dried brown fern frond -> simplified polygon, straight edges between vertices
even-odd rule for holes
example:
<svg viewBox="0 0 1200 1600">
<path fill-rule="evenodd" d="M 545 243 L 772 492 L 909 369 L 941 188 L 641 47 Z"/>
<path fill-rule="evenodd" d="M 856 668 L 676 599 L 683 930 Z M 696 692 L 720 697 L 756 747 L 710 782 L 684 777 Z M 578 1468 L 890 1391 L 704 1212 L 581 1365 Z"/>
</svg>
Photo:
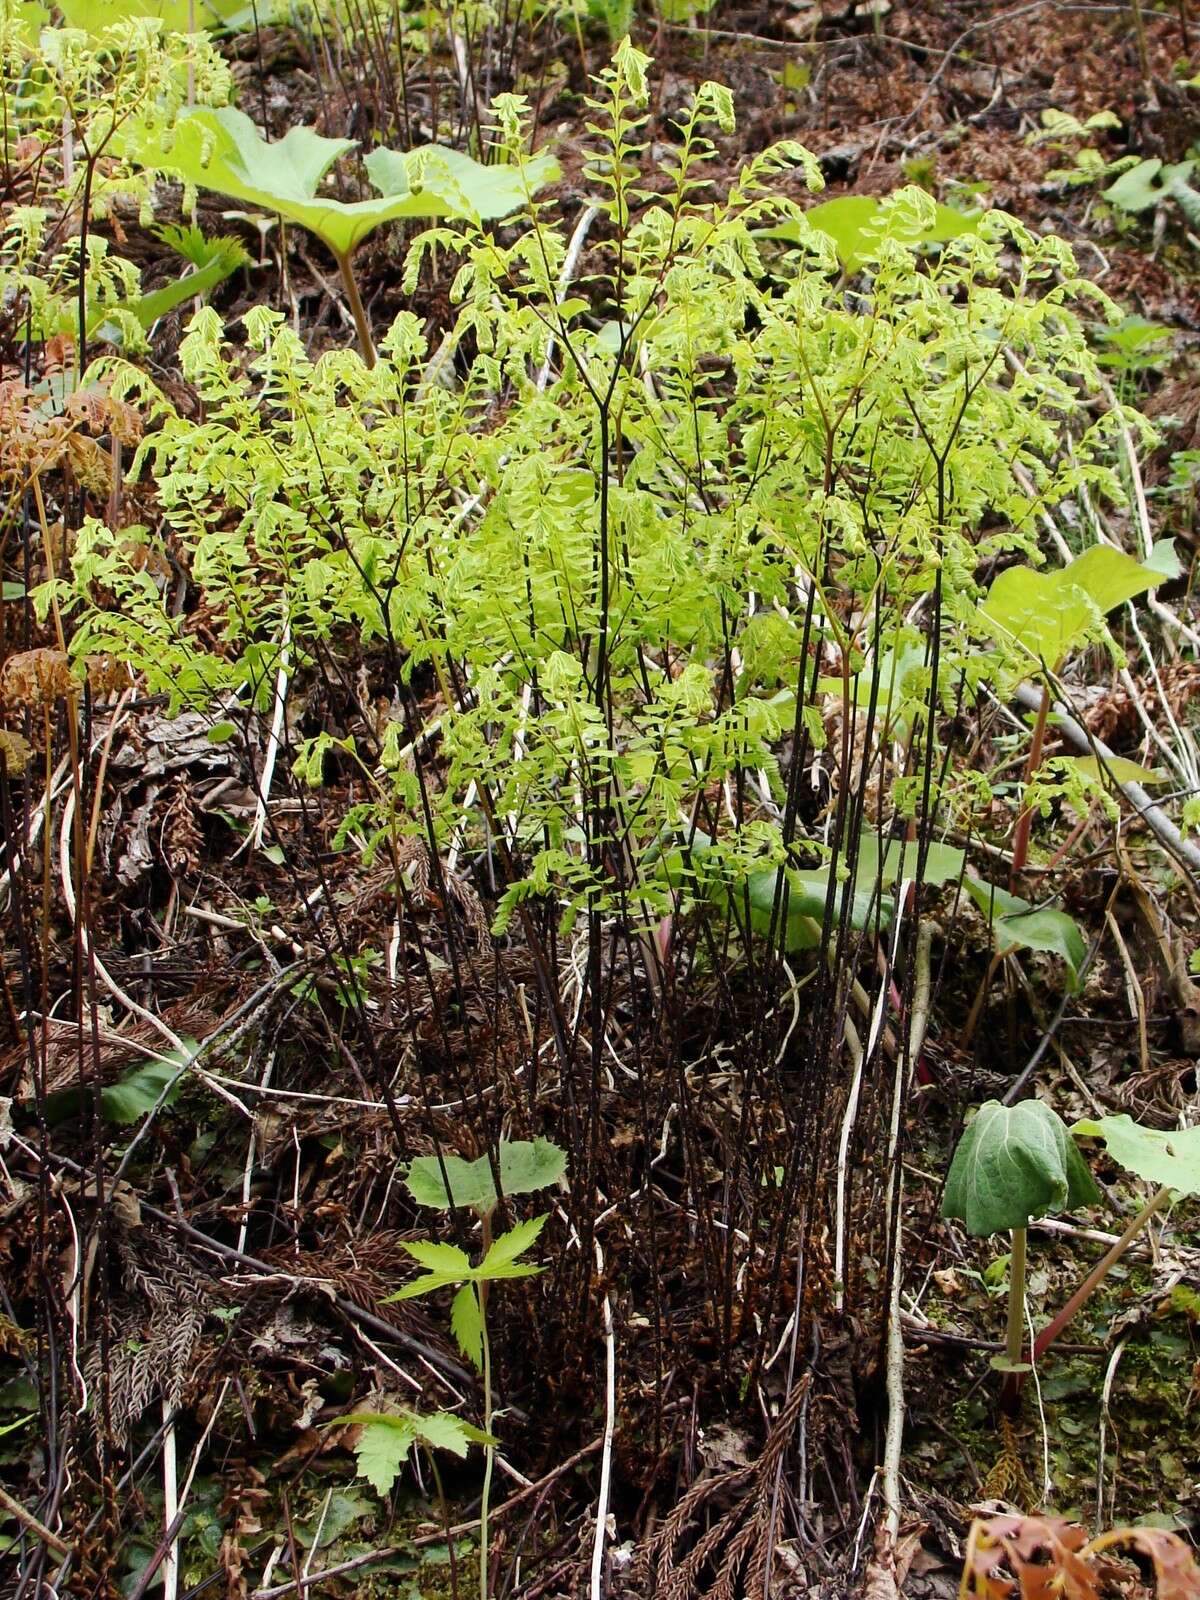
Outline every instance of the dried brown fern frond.
<svg viewBox="0 0 1200 1600">
<path fill-rule="evenodd" d="M 167 1238 L 143 1239 L 141 1228 L 116 1227 L 115 1240 L 125 1294 L 114 1305 L 108 1356 L 108 1378 L 112 1426 L 125 1432 L 157 1398 L 173 1409 L 179 1406 L 195 1374 L 195 1358 L 202 1339 L 207 1299 L 205 1285 L 184 1253 Z M 93 1391 L 100 1377 L 101 1350 L 98 1342 L 88 1351 L 84 1375 Z"/>
<path fill-rule="evenodd" d="M 768 1567 L 774 1482 L 782 1454 L 791 1443 L 810 1380 L 807 1375 L 792 1388 L 756 1462 L 698 1481 L 688 1490 L 641 1553 L 636 1568 L 645 1593 L 653 1593 L 661 1600 L 766 1600 L 769 1580 Z M 685 1555 L 678 1548 L 715 1501 L 733 1502 L 702 1532 Z"/>
</svg>

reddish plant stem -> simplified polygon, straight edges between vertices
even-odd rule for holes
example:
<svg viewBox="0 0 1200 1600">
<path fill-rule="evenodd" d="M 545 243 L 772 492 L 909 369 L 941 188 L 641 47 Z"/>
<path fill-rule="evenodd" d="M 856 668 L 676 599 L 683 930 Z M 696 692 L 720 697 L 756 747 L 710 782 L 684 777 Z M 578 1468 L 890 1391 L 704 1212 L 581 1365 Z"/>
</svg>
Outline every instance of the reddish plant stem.
<svg viewBox="0 0 1200 1600">
<path fill-rule="evenodd" d="M 1042 1356 L 1076 1315 L 1147 1222 L 1169 1202 L 1171 1190 L 1163 1186 L 1133 1219 L 1122 1234 L 1062 1308 L 1038 1335 L 1033 1345 L 1033 1357 L 1035 1361 Z"/>
<path fill-rule="evenodd" d="M 1033 736 L 1023 778 L 1022 801 L 1025 797 L 1024 792 L 1040 765 L 1043 751 L 1046 727 L 1050 704 L 1050 691 L 1047 683 L 1043 688 L 1033 731 Z M 1010 882 L 1010 889 L 1026 866 L 1032 820 L 1032 809 L 1025 804 L 1017 820 L 1013 842 L 1013 855 Z"/>
</svg>

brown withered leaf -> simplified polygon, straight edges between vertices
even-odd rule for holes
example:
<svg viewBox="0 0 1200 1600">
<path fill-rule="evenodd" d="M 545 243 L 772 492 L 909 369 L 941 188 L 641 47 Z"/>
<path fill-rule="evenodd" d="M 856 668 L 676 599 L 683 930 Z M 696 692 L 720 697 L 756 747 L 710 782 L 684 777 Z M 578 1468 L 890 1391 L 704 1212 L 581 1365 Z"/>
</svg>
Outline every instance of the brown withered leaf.
<svg viewBox="0 0 1200 1600">
<path fill-rule="evenodd" d="M 59 697 L 71 697 L 77 692 L 78 684 L 72 674 L 68 656 L 63 651 L 47 648 L 39 648 L 11 655 L 0 675 L 0 695 L 8 704 L 50 707 Z"/>
<path fill-rule="evenodd" d="M 1101 1600 L 1095 1573 L 1083 1556 L 1088 1536 L 1083 1528 L 1062 1518 L 1013 1514 L 977 1519 L 972 1526 L 965 1559 L 964 1594 L 983 1600 Z"/>
<path fill-rule="evenodd" d="M 1090 1552 L 1131 1547 L 1151 1561 L 1155 1574 L 1157 1600 L 1200 1600 L 1200 1571 L 1190 1547 L 1177 1533 L 1164 1529 L 1140 1526 L 1113 1530 L 1097 1537 L 1088 1548 Z"/>
</svg>

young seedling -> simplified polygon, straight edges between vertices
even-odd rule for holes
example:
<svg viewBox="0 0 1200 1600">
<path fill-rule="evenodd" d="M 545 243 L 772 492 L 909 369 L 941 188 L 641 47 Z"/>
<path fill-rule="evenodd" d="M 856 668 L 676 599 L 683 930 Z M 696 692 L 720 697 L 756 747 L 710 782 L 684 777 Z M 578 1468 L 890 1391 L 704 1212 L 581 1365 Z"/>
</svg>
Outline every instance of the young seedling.
<svg viewBox="0 0 1200 1600">
<path fill-rule="evenodd" d="M 1005 1353 L 991 1363 L 998 1369 L 1015 1376 L 1029 1369 L 1022 1361 L 1027 1224 L 1033 1219 L 1100 1202 L 1100 1193 L 1065 1124 L 1051 1108 L 1035 1098 L 1010 1107 L 991 1100 L 982 1106 L 960 1140 L 950 1167 L 942 1207 L 943 1218 L 961 1220 L 970 1234 L 982 1237 L 1010 1229 L 1012 1241 Z"/>
<path fill-rule="evenodd" d="M 1143 564 L 1111 546 L 1092 546 L 1063 568 L 1045 573 L 1024 565 L 1008 568 L 995 579 L 978 615 L 986 633 L 1026 654 L 1043 674 L 1043 689 L 1023 779 L 1027 787 L 1041 762 L 1050 705 L 1050 677 L 1068 656 L 1094 632 L 1097 615 L 1103 616 L 1179 571 L 1171 540 L 1156 545 L 1150 563 Z M 1014 881 L 1025 868 L 1033 813 L 1025 806 L 1018 817 L 1014 835 L 1012 874 Z"/>
<path fill-rule="evenodd" d="M 348 203 L 317 193 L 335 161 L 358 146 L 355 140 L 325 138 L 307 126 L 292 127 L 280 141 L 267 142 L 249 117 L 234 108 L 189 107 L 179 114 L 168 150 L 157 136 L 130 139 L 127 153 L 143 165 L 170 172 L 191 183 L 279 215 L 306 228 L 324 243 L 337 262 L 365 362 L 375 365 L 375 348 L 351 260 L 359 245 L 380 225 L 398 219 L 456 219 L 482 221 L 512 215 L 533 190 L 554 176 L 558 169 L 551 156 L 536 156 L 522 168 L 500 163 L 486 166 L 457 151 L 435 146 L 402 154 L 384 150 L 373 151 L 363 162 L 379 196 Z"/>
<path fill-rule="evenodd" d="M 487 1323 L 488 1287 L 492 1282 L 535 1275 L 545 1269 L 520 1259 L 535 1243 L 547 1219 L 546 1214 L 519 1224 L 497 1238 L 492 1238 L 492 1219 L 499 1200 L 492 1163 L 486 1155 L 470 1163 L 458 1157 L 418 1157 L 411 1163 L 405 1185 L 416 1203 L 438 1210 L 469 1209 L 480 1218 L 484 1255 L 474 1266 L 466 1252 L 457 1246 L 422 1240 L 402 1245 L 425 1272 L 388 1298 L 390 1302 L 414 1299 L 448 1286 L 457 1289 L 451 1305 L 451 1327 L 461 1350 L 481 1373 L 484 1391 L 484 1432 L 485 1468 L 480 1517 L 480 1598 L 488 1600 L 488 1516 L 495 1443 L 491 1436 L 493 1409 L 490 1344 Z M 503 1193 L 509 1196 L 537 1191 L 555 1184 L 565 1171 L 565 1152 L 546 1139 L 531 1141 L 501 1141 L 496 1164 Z"/>
</svg>

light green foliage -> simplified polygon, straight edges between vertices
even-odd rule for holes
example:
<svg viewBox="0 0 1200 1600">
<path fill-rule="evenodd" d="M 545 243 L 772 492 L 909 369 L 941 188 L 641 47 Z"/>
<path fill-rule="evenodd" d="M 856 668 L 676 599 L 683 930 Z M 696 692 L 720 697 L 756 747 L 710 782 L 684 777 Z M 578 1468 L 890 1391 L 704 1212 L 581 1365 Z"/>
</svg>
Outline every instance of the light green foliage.
<svg viewBox="0 0 1200 1600">
<path fill-rule="evenodd" d="M 482 1216 L 494 1210 L 498 1200 L 491 1162 L 485 1154 L 471 1163 L 455 1156 L 415 1158 L 410 1165 L 406 1181 L 407 1190 L 417 1203 L 434 1209 L 469 1208 Z M 502 1188 L 506 1196 L 525 1194 L 553 1186 L 565 1174 L 566 1154 L 549 1140 L 540 1138 L 534 1141 L 500 1140 L 497 1158 Z"/>
<path fill-rule="evenodd" d="M 900 211 L 875 197 L 863 195 L 848 195 L 820 203 L 805 212 L 805 224 L 828 235 L 833 241 L 839 259 L 848 272 L 855 273 L 872 258 L 880 237 L 898 238 L 912 248 L 945 243 L 975 231 L 981 212 L 963 213 L 939 203 L 930 202 L 931 208 L 918 213 Z M 796 224 L 786 224 L 767 231 L 768 236 L 798 241 L 802 232 Z"/>
<path fill-rule="evenodd" d="M 1119 783 L 1133 782 L 1144 785 L 1155 785 L 1168 781 L 1168 776 L 1162 769 L 1151 769 L 1124 757 L 1109 755 L 1101 759 L 1094 756 L 1077 756 L 1056 758 L 1063 762 L 1068 762 L 1088 781 L 1099 785 L 1103 783 L 1104 775 Z"/>
<path fill-rule="evenodd" d="M 1171 576 L 1174 559 L 1170 540 L 1156 550 L 1157 562 L 1151 567 L 1110 546 L 1091 546 L 1066 567 L 1047 572 L 1023 565 L 1007 568 L 994 581 L 978 614 L 985 631 L 1026 657 L 1026 671 L 1031 662 L 1055 671 L 1072 651 L 1091 638 L 1106 637 L 1102 618 L 1110 611 Z"/>
<path fill-rule="evenodd" d="M 1075 187 L 1094 185 L 1133 164 L 1138 158 L 1126 155 L 1109 161 L 1095 146 L 1083 142 L 1095 133 L 1118 129 L 1121 125 L 1119 117 L 1107 110 L 1098 112 L 1083 120 L 1056 108 L 1046 108 L 1041 114 L 1042 127 L 1028 137 L 1027 142 L 1032 145 L 1044 144 L 1055 151 L 1071 155 L 1072 166 L 1050 170 L 1046 176 L 1050 182 Z"/>
<path fill-rule="evenodd" d="M 156 18 L 127 17 L 95 35 L 73 27 L 47 27 L 39 33 L 8 7 L 0 18 L 0 87 L 7 112 L 3 132 L 11 150 L 17 140 L 56 152 L 45 173 L 62 172 L 62 183 L 36 195 L 34 203 L 7 209 L 0 249 L 0 296 L 26 306 L 34 338 L 77 333 L 80 238 L 76 225 L 64 231 L 51 225 L 56 213 L 74 214 L 89 190 L 89 223 L 109 216 L 119 200 L 141 204 L 144 221 L 150 221 L 152 187 L 147 175 L 134 172 L 118 157 L 120 142 L 132 119 L 151 132 L 169 126 L 183 107 L 190 79 L 198 95 L 217 103 L 229 97 L 230 70 L 206 39 L 164 35 Z M 144 329 L 173 304 L 208 291 L 239 264 L 243 253 L 231 241 L 219 240 L 198 267 L 198 279 L 142 296 L 139 270 L 115 254 L 108 238 L 89 231 L 83 253 L 86 334 L 119 340 L 132 350 L 144 346 Z M 59 169 L 66 128 L 72 161 Z"/>
<path fill-rule="evenodd" d="M 962 885 L 991 925 L 994 940 L 1000 950 L 1021 948 L 1054 954 L 1066 962 L 1070 982 L 1073 986 L 1085 954 L 1085 944 L 1077 924 L 1070 916 L 1049 906 L 1036 906 L 1000 888 L 967 875 Z"/>
<path fill-rule="evenodd" d="M 208 241 L 194 228 L 164 230 L 164 238 L 191 262 L 196 269 L 149 293 L 140 293 L 139 276 L 131 264 L 109 255 L 107 240 L 93 235 L 89 242 L 91 292 L 86 325 L 88 336 L 133 350 L 144 347 L 144 336 L 154 323 L 187 300 L 202 298 L 239 268 L 249 264 L 249 256 L 239 240 L 221 235 Z M 35 336 L 45 337 L 52 333 L 74 334 L 78 325 L 77 307 L 69 301 L 77 270 L 78 248 L 73 241 L 38 279 L 31 295 L 31 321 Z"/>
<path fill-rule="evenodd" d="M 480 1369 L 483 1365 L 484 1323 L 479 1287 L 497 1281 L 533 1276 L 545 1269 L 519 1259 L 535 1243 L 548 1217 L 543 1215 L 519 1224 L 495 1239 L 475 1266 L 465 1251 L 451 1244 L 428 1241 L 402 1242 L 402 1247 L 425 1271 L 388 1298 L 387 1303 L 418 1298 L 445 1287 L 458 1287 L 451 1309 L 452 1328 L 461 1350 Z"/>
<path fill-rule="evenodd" d="M 1096 1119 L 1084 1119 L 1074 1124 L 1072 1130 L 1076 1136 L 1102 1139 L 1109 1155 L 1129 1171 L 1156 1186 L 1168 1188 L 1182 1195 L 1200 1195 L 1200 1127 L 1162 1130 L 1143 1127 L 1125 1113 Z"/>
<path fill-rule="evenodd" d="M 588 277 L 558 298 L 573 220 L 531 206 L 500 236 L 467 224 L 420 234 L 406 258 L 402 286 L 412 289 L 431 250 L 457 252 L 456 319 L 435 362 L 415 317 L 396 320 L 372 370 L 347 351 L 312 360 L 280 315 L 261 307 L 247 315 L 235 350 L 211 310 L 193 318 L 180 357 L 201 409 L 183 415 L 132 366 L 109 361 L 104 375 L 157 419 L 130 472 L 155 477 L 163 524 L 154 536 L 87 523 L 75 548 L 75 649 L 120 652 L 172 706 L 267 705 L 285 636 L 293 675 L 340 636 L 393 646 L 404 673 L 431 672 L 440 683 L 438 787 L 429 793 L 437 842 L 482 849 L 489 825 L 474 797 L 482 780 L 519 870 L 498 907 L 501 933 L 530 896 L 551 896 L 564 917 L 615 911 L 639 927 L 721 894 L 741 922 L 746 877 L 786 864 L 779 828 L 769 811 L 720 831 L 702 859 L 667 850 L 720 786 L 750 772 L 781 802 L 780 747 L 797 732 L 818 747 L 842 685 L 807 696 L 813 652 L 852 663 L 849 696 L 862 697 L 861 665 L 876 647 L 891 653 L 889 725 L 915 752 L 924 749 L 930 697 L 945 705 L 997 667 L 977 646 L 977 570 L 1011 550 L 1034 556 L 1040 511 L 1084 486 L 1097 499 L 1122 493 L 1108 462 L 1111 419 L 1088 426 L 1078 403 L 1100 383 L 1075 307 L 1085 292 L 1067 247 L 992 210 L 932 256 L 919 243 L 938 219 L 930 196 L 911 188 L 888 200 L 863 238 L 857 288 L 848 294 L 834 244 L 780 188 L 794 168 L 819 187 L 817 163 L 791 141 L 757 154 L 715 193 L 708 128 L 734 126 L 729 91 L 702 85 L 649 197 L 640 131 L 649 93 L 649 61 L 625 43 L 596 88 L 588 181 L 605 214 L 589 243 Z M 297 771 L 318 785 L 333 764 L 355 763 L 366 787 L 352 823 L 369 849 L 421 830 L 419 797 L 398 722 L 371 749 L 330 733 L 301 752 Z M 171 541 L 204 607 L 215 646 L 181 625 L 147 574 L 137 539 Z M 498 153 L 522 167 L 529 128 L 521 101 L 497 103 Z M 311 196 L 330 150 L 309 143 L 293 188 Z M 933 685 L 929 635 L 910 619 L 939 616 L 940 660 Z M 787 866 L 820 871 L 823 857 L 804 841 Z M 610 866 L 616 839 L 630 880 L 617 892 Z M 906 805 L 920 803 L 920 761 L 914 756 Z M 796 242 L 763 237 L 786 222 Z M 1074 420 L 1071 458 L 1060 443 Z"/>
<path fill-rule="evenodd" d="M 181 112 L 169 134 L 139 134 L 130 140 L 130 153 L 147 166 L 177 173 L 187 183 L 213 190 L 299 223 L 320 238 L 338 259 L 345 259 L 381 224 L 403 218 L 495 218 L 518 208 L 555 169 L 543 156 L 521 168 L 481 166 L 463 153 L 435 148 L 402 154 L 379 149 L 366 158 L 367 171 L 381 194 L 368 200 L 344 201 L 317 192 L 336 160 L 357 147 L 354 140 L 325 138 L 308 127 L 294 126 L 278 142 L 265 141 L 249 117 L 234 108 L 191 107 Z"/>
<path fill-rule="evenodd" d="M 1100 1192 L 1061 1118 L 1045 1103 L 1033 1098 L 1010 1107 L 993 1100 L 981 1106 L 957 1145 L 948 1176 L 942 1206 L 942 1216 L 963 1221 L 970 1233 L 980 1237 L 1008 1229 L 1024 1229 L 1032 1219 L 1100 1202 Z"/>
<path fill-rule="evenodd" d="M 489 1445 L 495 1442 L 488 1434 L 452 1414 L 442 1412 L 425 1415 L 402 1410 L 395 1412 L 354 1413 L 338 1418 L 338 1427 L 358 1426 L 361 1431 L 354 1447 L 358 1473 L 369 1481 L 380 1497 L 388 1495 L 414 1446 L 420 1444 L 430 1449 L 445 1449 L 460 1459 L 465 1458 L 471 1443 Z"/>
<path fill-rule="evenodd" d="M 1138 316 L 1126 316 L 1116 325 L 1100 329 L 1097 336 L 1101 348 L 1098 358 L 1101 366 L 1114 373 L 1119 383 L 1127 384 L 1140 377 L 1163 371 L 1173 356 L 1175 344 L 1174 332 L 1169 327 Z"/>
</svg>

